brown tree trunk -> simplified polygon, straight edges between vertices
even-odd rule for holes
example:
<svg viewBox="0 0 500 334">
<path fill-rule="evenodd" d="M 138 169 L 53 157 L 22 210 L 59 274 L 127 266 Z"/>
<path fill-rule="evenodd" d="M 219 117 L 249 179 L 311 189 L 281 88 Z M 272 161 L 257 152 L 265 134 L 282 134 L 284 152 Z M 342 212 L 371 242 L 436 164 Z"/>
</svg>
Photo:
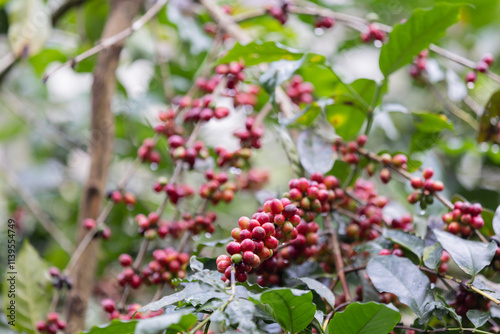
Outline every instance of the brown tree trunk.
<svg viewBox="0 0 500 334">
<path fill-rule="evenodd" d="M 89 149 L 91 164 L 88 179 L 83 192 L 80 206 L 78 239 L 80 243 L 87 231 L 81 227 L 81 221 L 86 218 L 97 218 L 102 208 L 106 185 L 109 165 L 112 157 L 114 133 L 114 121 L 111 106 L 111 102 L 116 86 L 115 72 L 118 65 L 120 53 L 124 42 L 119 42 L 98 54 L 96 66 L 94 72 L 94 79 L 92 92 L 91 136 L 89 142 Z M 86 249 L 75 265 L 72 273 L 73 287 L 66 299 L 65 311 L 67 316 L 68 324 L 67 334 L 76 334 L 85 327 L 86 312 L 94 281 L 95 271 L 98 259 L 99 243 L 98 239 L 94 239 Z M 139 11 L 143 0 L 111 0 L 111 9 L 102 35 L 103 39 L 112 36 L 131 25 L 132 21 Z"/>
</svg>

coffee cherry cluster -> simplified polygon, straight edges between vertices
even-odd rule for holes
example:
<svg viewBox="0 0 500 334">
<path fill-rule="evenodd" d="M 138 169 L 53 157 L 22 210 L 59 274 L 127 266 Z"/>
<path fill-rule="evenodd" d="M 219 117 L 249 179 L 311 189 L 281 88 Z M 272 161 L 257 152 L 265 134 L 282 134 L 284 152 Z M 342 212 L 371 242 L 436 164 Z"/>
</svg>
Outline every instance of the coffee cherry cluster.
<svg viewBox="0 0 500 334">
<path fill-rule="evenodd" d="M 183 214 L 182 218 L 187 224 L 187 228 L 193 235 L 197 235 L 203 232 L 212 233 L 215 231 L 215 227 L 214 223 L 217 217 L 215 212 L 208 212 L 205 214 L 198 214 L 193 217 L 189 214 Z M 180 232 L 178 235 L 181 236 Z"/>
<path fill-rule="evenodd" d="M 197 158 L 204 160 L 209 156 L 209 150 L 204 146 L 203 142 L 199 141 L 195 142 L 191 147 L 186 147 L 185 144 L 184 138 L 178 135 L 173 135 L 168 138 L 168 142 L 170 147 L 170 155 L 174 161 L 183 161 L 188 164 L 191 169 L 194 165 Z"/>
<path fill-rule="evenodd" d="M 194 189 L 190 185 L 184 184 L 176 184 L 168 183 L 168 179 L 165 177 L 159 177 L 153 185 L 153 190 L 156 192 L 160 192 L 164 191 L 168 196 L 169 201 L 173 204 L 177 204 L 179 200 L 185 197 L 191 197 L 194 193 Z"/>
<path fill-rule="evenodd" d="M 335 20 L 333 17 L 329 17 L 319 16 L 315 18 L 314 26 L 317 28 L 321 28 L 328 29 L 334 26 L 335 24 Z"/>
<path fill-rule="evenodd" d="M 299 75 L 294 75 L 290 80 L 289 84 L 286 88 L 286 93 L 294 103 L 298 105 L 302 103 L 307 104 L 313 103 L 314 99 L 312 94 L 314 90 L 314 86 L 309 82 L 304 82 L 303 78 Z"/>
<path fill-rule="evenodd" d="M 151 284 L 161 284 L 166 283 L 173 287 L 172 280 L 177 278 L 182 279 L 186 277 L 186 269 L 190 259 L 189 253 L 180 253 L 170 247 L 163 249 L 157 249 L 153 251 L 153 256 L 154 260 L 150 262 L 142 269 L 141 274 L 145 281 Z"/>
<path fill-rule="evenodd" d="M 335 201 L 341 200 L 345 195 L 340 187 L 340 183 L 336 177 L 330 175 L 325 177 L 318 173 L 311 174 L 311 180 L 304 178 L 290 180 L 289 185 L 290 191 L 283 195 L 288 198 L 299 208 L 298 215 L 308 222 L 313 221 L 318 213 L 330 211 L 331 207 Z"/>
<path fill-rule="evenodd" d="M 424 178 L 416 177 L 411 178 L 410 182 L 412 187 L 417 190 L 408 196 L 408 202 L 412 204 L 419 202 L 422 209 L 426 209 L 428 205 L 433 203 L 434 199 L 434 193 L 440 192 L 444 190 L 444 185 L 441 181 L 437 180 L 431 180 L 434 173 L 431 168 L 427 168 L 423 170 L 422 177 Z"/>
<path fill-rule="evenodd" d="M 412 229 L 413 225 L 412 226 L 413 221 L 413 217 L 409 214 L 405 214 L 400 218 L 396 218 L 392 219 L 390 226 L 394 229 L 400 229 L 406 231 L 408 231 Z"/>
<path fill-rule="evenodd" d="M 448 270 L 448 262 L 449 262 L 451 258 L 449 253 L 446 251 L 444 249 L 440 258 L 440 264 L 438 268 L 438 272 L 442 274 L 446 273 Z"/>
<path fill-rule="evenodd" d="M 284 1 L 283 1 L 281 5 L 282 6 L 272 6 L 268 8 L 268 12 L 271 16 L 277 20 L 283 25 L 287 22 L 288 18 L 288 6 L 289 6 L 288 2 Z"/>
<path fill-rule="evenodd" d="M 380 257 L 381 256 L 393 255 L 399 257 L 404 257 L 405 255 L 404 251 L 399 244 L 394 244 L 392 249 L 391 250 L 387 249 L 382 249 L 379 253 Z"/>
<path fill-rule="evenodd" d="M 160 123 L 154 127 L 154 131 L 159 134 L 163 135 L 168 138 L 173 135 L 182 135 L 184 132 L 184 128 L 180 125 L 175 122 L 176 113 L 174 109 L 169 109 L 165 111 L 159 111 L 158 116 Z"/>
<path fill-rule="evenodd" d="M 461 316 L 465 318 L 468 310 L 476 309 L 481 311 L 488 312 L 490 308 L 491 302 L 487 299 L 471 291 L 467 291 L 462 285 L 460 285 L 454 300 L 450 305 L 456 309 L 456 313 Z"/>
<path fill-rule="evenodd" d="M 419 53 L 417 57 L 414 58 L 413 63 L 410 67 L 409 72 L 410 76 L 414 78 L 418 77 L 420 76 L 422 72 L 426 71 L 426 67 L 427 61 L 429 55 L 429 51 L 428 50 L 424 50 Z"/>
<path fill-rule="evenodd" d="M 243 190 L 247 190 L 254 191 L 262 189 L 264 185 L 268 182 L 269 178 L 269 172 L 266 170 L 261 170 L 254 168 L 252 168 L 246 172 L 242 172 L 241 174 L 237 175 L 237 185 L 239 189 Z"/>
<path fill-rule="evenodd" d="M 386 36 L 385 32 L 384 32 L 378 28 L 375 24 L 369 24 L 367 28 L 367 31 L 361 33 L 360 36 L 362 42 L 367 43 L 375 40 L 382 41 L 382 42 L 385 40 Z"/>
<path fill-rule="evenodd" d="M 115 303 L 112 299 L 102 299 L 101 304 L 105 312 L 108 313 L 109 320 L 117 319 L 124 320 L 139 319 L 143 319 L 155 317 L 163 314 L 163 310 L 155 311 L 148 311 L 144 313 L 137 312 L 142 306 L 139 304 L 131 304 L 127 306 L 126 313 L 122 314 L 118 309 L 117 311 Z"/>
<path fill-rule="evenodd" d="M 373 240 L 379 237 L 378 227 L 383 224 L 383 216 L 382 209 L 387 205 L 388 201 L 385 197 L 379 195 L 376 190 L 373 182 L 367 180 L 359 179 L 356 181 L 352 191 L 354 197 L 366 202 L 366 205 L 358 205 L 350 198 L 345 201 L 342 206 L 349 210 L 354 212 L 360 219 L 352 219 L 346 228 L 346 235 L 350 238 L 356 240 Z"/>
<path fill-rule="evenodd" d="M 443 214 L 442 219 L 446 225 L 444 229 L 452 234 L 459 235 L 465 238 L 470 237 L 474 229 L 481 229 L 484 225 L 484 221 L 481 215 L 482 209 L 481 204 L 477 203 L 472 204 L 467 202 L 458 201 L 454 203 L 454 209 L 450 212 Z"/>
<path fill-rule="evenodd" d="M 47 313 L 46 320 L 41 320 L 36 323 L 36 327 L 39 332 L 45 334 L 45 333 L 50 334 L 54 334 L 65 329 L 67 325 L 65 321 L 61 319 L 60 319 L 58 314 L 54 312 L 52 312 L 48 314 Z"/>
<path fill-rule="evenodd" d="M 205 177 L 208 182 L 202 185 L 199 192 L 200 196 L 205 199 L 209 199 L 211 203 L 215 205 L 221 200 L 227 203 L 231 202 L 234 197 L 234 194 L 237 189 L 236 183 L 228 181 L 228 176 L 226 172 L 221 172 L 217 174 L 212 170 L 210 169 L 205 172 Z"/>
<path fill-rule="evenodd" d="M 260 126 L 255 126 L 255 119 L 252 117 L 248 117 L 245 122 L 245 130 L 236 131 L 233 136 L 237 137 L 240 141 L 240 146 L 243 148 L 260 148 L 262 145 L 261 138 L 264 134 L 264 130 L 263 126 L 259 125 Z"/>
<path fill-rule="evenodd" d="M 155 142 L 152 138 L 146 138 L 145 140 L 144 138 L 142 145 L 139 147 L 138 152 L 138 157 L 144 162 L 148 162 L 157 164 L 160 162 L 161 158 L 160 153 L 154 149 L 156 143 Z"/>
<path fill-rule="evenodd" d="M 207 122 L 211 120 L 212 118 L 221 119 L 225 118 L 229 115 L 230 111 L 227 107 L 216 107 L 212 106 L 212 96 L 209 94 L 200 99 L 194 99 L 191 104 L 191 108 L 184 114 L 184 122 L 195 122 L 202 121 Z"/>
<path fill-rule="evenodd" d="M 367 140 L 367 135 L 360 135 L 355 141 L 351 141 L 346 143 L 344 143 L 340 137 L 336 138 L 332 146 L 332 148 L 340 154 L 341 159 L 347 163 L 355 165 L 359 164 L 360 158 L 360 154 L 358 153 L 358 149 L 366 144 Z"/>
<path fill-rule="evenodd" d="M 136 203 L 136 199 L 135 195 L 130 192 L 121 193 L 123 192 L 117 190 L 109 192 L 108 197 L 114 204 L 118 204 L 123 203 L 129 207 L 133 207 Z"/>
<path fill-rule="evenodd" d="M 87 230 L 91 230 L 97 227 L 99 228 L 96 232 L 95 237 L 100 237 L 104 240 L 108 240 L 111 236 L 111 229 L 107 226 L 97 226 L 97 223 L 95 219 L 89 218 L 85 218 L 82 222 L 83 227 Z"/>
<path fill-rule="evenodd" d="M 215 151 L 217 158 L 216 162 L 219 167 L 227 166 L 228 167 L 235 167 L 241 169 L 248 165 L 248 161 L 252 155 L 251 149 L 246 147 L 238 149 L 232 152 L 222 147 L 216 147 Z M 257 146 L 261 144 L 260 140 L 254 142 Z"/>
<path fill-rule="evenodd" d="M 477 72 L 482 73 L 486 73 L 491 65 L 493 64 L 494 60 L 493 56 L 491 54 L 487 54 L 482 57 L 482 59 L 476 64 L 476 68 L 472 71 L 468 72 L 465 77 L 466 84 L 467 83 L 474 83 L 477 79 Z"/>
<path fill-rule="evenodd" d="M 127 254 L 121 254 L 118 259 L 121 266 L 125 268 L 123 270 L 118 276 L 118 283 L 122 286 L 130 285 L 134 289 L 139 288 L 142 283 L 142 279 L 135 271 L 132 267 L 133 260 L 131 256 Z"/>
<path fill-rule="evenodd" d="M 160 222 L 160 216 L 155 212 L 150 212 L 147 216 L 143 214 L 136 215 L 135 220 L 138 225 L 138 230 L 139 234 L 143 235 L 147 239 L 153 239 L 159 234 L 163 236 L 164 231 L 160 234 L 159 230 L 161 226 L 164 226 L 163 222 Z M 169 233 L 166 231 L 165 235 Z"/>
<path fill-rule="evenodd" d="M 65 286 L 69 291 L 72 287 L 72 281 L 70 276 L 64 275 L 63 275 L 57 267 L 50 267 L 49 270 L 49 274 L 51 277 L 52 281 L 52 285 L 57 289 L 63 289 Z"/>
</svg>

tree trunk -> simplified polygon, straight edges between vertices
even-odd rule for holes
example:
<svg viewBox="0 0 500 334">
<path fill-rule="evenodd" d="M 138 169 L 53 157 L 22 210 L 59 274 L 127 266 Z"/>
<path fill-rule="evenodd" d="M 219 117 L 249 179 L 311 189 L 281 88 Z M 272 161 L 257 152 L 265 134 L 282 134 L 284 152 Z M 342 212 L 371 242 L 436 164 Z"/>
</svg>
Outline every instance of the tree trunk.
<svg viewBox="0 0 500 334">
<path fill-rule="evenodd" d="M 96 66 L 94 72 L 94 79 L 92 92 L 91 136 L 89 140 L 89 149 L 91 164 L 88 177 L 81 200 L 79 218 L 79 225 L 77 238 L 80 243 L 87 231 L 82 226 L 81 221 L 86 218 L 97 218 L 102 208 L 105 195 L 108 170 L 113 151 L 114 129 L 114 121 L 111 106 L 111 102 L 116 86 L 115 72 L 117 68 L 120 54 L 124 42 L 119 42 L 98 54 Z M 75 265 L 72 273 L 73 287 L 66 299 L 65 311 L 67 315 L 68 325 L 67 333 L 76 334 L 85 327 L 86 312 L 94 281 L 95 271 L 98 259 L 99 243 L 98 239 L 94 239 L 86 249 Z M 110 12 L 101 38 L 107 38 L 130 26 L 139 10 L 143 0 L 112 0 Z"/>
</svg>

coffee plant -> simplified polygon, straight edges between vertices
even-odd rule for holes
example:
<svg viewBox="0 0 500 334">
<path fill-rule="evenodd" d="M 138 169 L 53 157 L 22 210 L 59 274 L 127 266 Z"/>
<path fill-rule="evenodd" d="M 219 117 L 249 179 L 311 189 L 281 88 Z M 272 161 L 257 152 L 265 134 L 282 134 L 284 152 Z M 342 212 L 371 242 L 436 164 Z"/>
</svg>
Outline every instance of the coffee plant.
<svg viewBox="0 0 500 334">
<path fill-rule="evenodd" d="M 8 265 L 2 284 L 1 333 L 140 334 L 175 333 L 392 333 L 500 333 L 500 182 L 500 93 L 497 60 L 498 1 L 479 1 L 471 5 L 455 2 L 344 2 L 293 0 L 259 1 L 139 1 L 133 0 L 45 2 L 40 0 L 0 0 L 0 31 L 7 55 L 0 59 L 1 100 L 6 118 L 0 137 L 6 145 L 1 170 L 8 187 L 2 211 L 10 218 L 2 236 L 2 261 Z M 39 169 L 21 170 L 23 164 L 34 164 Z"/>
</svg>

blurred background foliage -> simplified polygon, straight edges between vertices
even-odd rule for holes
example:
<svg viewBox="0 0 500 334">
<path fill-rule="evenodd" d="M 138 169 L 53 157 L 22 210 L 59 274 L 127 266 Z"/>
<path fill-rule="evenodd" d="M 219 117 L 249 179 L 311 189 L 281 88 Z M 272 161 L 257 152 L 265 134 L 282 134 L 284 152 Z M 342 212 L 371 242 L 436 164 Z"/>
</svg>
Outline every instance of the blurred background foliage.
<svg viewBox="0 0 500 334">
<path fill-rule="evenodd" d="M 58 72 L 44 84 L 41 77 L 60 64 L 90 48 L 99 40 L 109 9 L 107 1 L 89 0 L 69 11 L 54 24 L 43 25 L 35 32 L 41 37 L 31 50 L 18 50 L 10 33 L 18 25 L 28 24 L 37 14 L 49 19 L 60 0 L 0 0 L 0 65 L 13 52 L 23 53 L 22 58 L 2 72 L 0 86 L 0 200 L 0 244 L 4 243 L 7 218 L 13 217 L 19 225 L 19 236 L 29 239 L 45 260 L 52 265 L 63 268 L 70 258 L 37 222 L 37 217 L 28 210 L 19 190 L 23 188 L 33 195 L 43 209 L 70 240 L 74 239 L 80 196 L 89 161 L 86 151 L 89 133 L 90 90 L 96 57 L 91 57 L 78 64 L 75 69 L 67 68 Z M 157 111 L 168 107 L 170 98 L 187 92 L 206 57 L 212 38 L 202 28 L 209 18 L 194 1 L 171 0 L 159 16 L 127 40 L 117 73 L 118 85 L 113 102 L 116 124 L 115 152 L 107 187 L 112 190 L 135 158 L 138 147 L 144 138 L 151 137 Z M 437 179 L 443 179 L 446 186 L 445 195 L 450 198 L 457 193 L 494 211 L 500 200 L 500 149 L 497 144 L 477 143 L 477 133 L 468 124 L 445 111 L 440 101 L 435 99 L 426 87 L 413 80 L 406 67 L 391 77 L 382 105 L 377 112 L 368 147 L 377 152 L 409 152 L 411 161 L 434 168 Z M 323 55 L 326 61 L 343 80 L 350 82 L 360 79 L 380 80 L 382 76 L 378 66 L 379 45 L 361 43 L 358 32 L 339 24 L 329 30 L 314 29 L 311 17 L 292 15 L 284 27 L 268 15 L 245 20 L 241 25 L 255 40 L 278 42 L 300 51 L 306 50 Z M 335 133 L 328 121 L 328 111 L 315 105 L 297 120 L 283 125 L 274 114 L 266 121 L 268 126 L 263 147 L 254 157 L 256 167 L 270 171 L 270 182 L 261 195 L 239 194 L 230 205 L 222 204 L 217 208 L 219 228 L 212 239 L 225 239 L 239 216 L 252 213 L 259 204 L 257 198 L 285 190 L 292 173 L 284 151 L 277 138 L 281 125 L 303 130 L 309 125 L 330 137 Z M 163 139 L 157 147 L 162 148 L 162 162 L 157 166 L 142 166 L 127 188 L 138 197 L 138 204 L 132 210 L 120 205 L 113 210 L 108 220 L 115 238 L 102 247 L 99 275 L 105 282 L 116 273 L 116 257 L 123 252 L 133 253 L 139 245 L 133 219 L 136 214 L 152 210 L 161 202 L 161 196 L 152 192 L 150 185 L 155 176 L 171 175 L 173 167 Z M 462 9 L 461 21 L 437 44 L 477 62 L 485 52 L 500 58 L 499 28 L 500 5 L 498 0 L 478 0 Z M 476 117 L 475 112 L 481 113 L 489 98 L 499 85 L 483 74 L 473 87 L 466 87 L 463 78 L 467 69 L 431 53 L 428 69 L 430 79 L 443 95 Z M 407 17 L 415 7 L 433 6 L 434 1 L 372 0 L 313 1 L 335 10 L 393 25 Z M 212 147 L 233 145 L 232 130 L 241 126 L 243 118 L 235 116 L 225 121 L 212 121 L 204 127 L 201 136 Z M 332 93 L 332 80 L 319 70 L 326 65 L 308 63 L 297 71 L 315 85 L 315 98 L 328 99 Z M 380 192 L 397 201 L 387 209 L 394 212 L 410 211 L 417 215 L 424 214 L 404 200 L 411 190 L 405 183 L 391 182 L 389 187 L 380 187 Z M 235 7 L 236 14 L 273 1 L 222 1 Z M 347 165 L 337 161 L 331 172 L 345 179 Z M 357 119 L 350 112 L 346 121 L 348 129 L 363 124 L 365 118 Z M 187 183 L 200 184 L 203 174 L 190 173 Z M 434 204 L 424 215 L 439 215 L 445 209 Z M 463 103 L 468 98 L 476 107 L 471 109 Z M 500 73 L 500 60 L 490 70 Z M 204 255 L 212 256 L 220 253 L 216 248 Z M 5 252 L 0 252 L 0 263 L 5 263 Z M 419 120 L 416 111 L 429 115 Z M 267 101 L 267 95 L 263 92 L 262 101 Z M 195 207 L 198 203 L 184 203 Z"/>
</svg>

